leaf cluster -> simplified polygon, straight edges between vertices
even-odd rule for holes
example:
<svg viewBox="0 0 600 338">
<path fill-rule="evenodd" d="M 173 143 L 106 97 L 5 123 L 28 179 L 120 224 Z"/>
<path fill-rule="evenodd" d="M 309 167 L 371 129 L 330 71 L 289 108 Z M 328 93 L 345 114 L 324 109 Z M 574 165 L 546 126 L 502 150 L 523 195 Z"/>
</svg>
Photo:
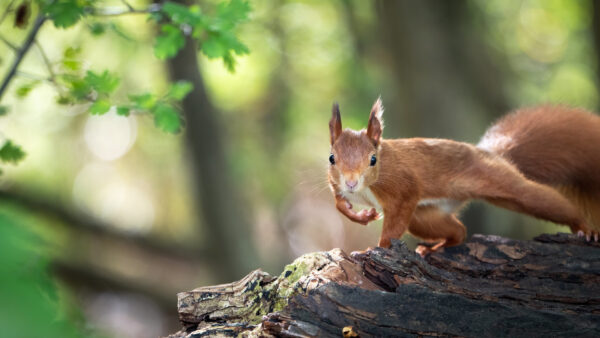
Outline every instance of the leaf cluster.
<svg viewBox="0 0 600 338">
<path fill-rule="evenodd" d="M 168 1 L 164 2 L 160 10 L 150 13 L 150 18 L 160 24 L 160 34 L 157 38 L 154 47 L 154 51 L 157 58 L 162 59 L 173 58 L 185 45 L 186 41 L 185 37 L 189 36 L 196 41 L 202 53 L 211 58 L 222 58 L 227 69 L 233 72 L 236 66 L 234 55 L 242 55 L 250 53 L 248 47 L 235 36 L 235 29 L 238 24 L 248 19 L 251 8 L 247 0 L 232 0 L 219 3 L 211 14 L 204 13 L 198 5 L 185 6 L 180 4 Z M 79 22 L 81 18 L 95 13 L 96 0 L 37 0 L 42 10 L 57 28 L 68 28 Z M 99 22 L 95 22 L 89 25 L 90 31 L 94 36 L 102 34 L 107 30 L 107 25 Z"/>
<path fill-rule="evenodd" d="M 0 149 L 0 161 L 5 164 L 7 163 L 16 164 L 21 161 L 25 157 L 25 153 L 20 146 L 14 144 L 11 140 L 7 140 L 4 144 Z M 0 170 L 0 174 L 3 172 Z"/>
<path fill-rule="evenodd" d="M 94 5 L 95 0 L 38 0 L 42 10 L 54 24 L 58 28 L 67 28 L 77 23 L 86 13 L 86 9 Z"/>
<path fill-rule="evenodd" d="M 81 61 L 77 59 L 81 49 L 68 47 L 63 54 L 63 58 L 61 62 L 62 72 L 56 76 L 55 81 L 59 88 L 60 95 L 56 101 L 60 104 L 83 104 L 90 103 L 89 112 L 93 115 L 104 115 L 114 106 L 116 106 L 116 113 L 121 116 L 129 116 L 132 111 L 139 113 L 149 113 L 154 117 L 155 125 L 160 129 L 169 133 L 177 133 L 182 129 L 183 121 L 178 106 L 180 101 L 184 99 L 193 89 L 193 85 L 186 81 L 179 81 L 171 84 L 166 93 L 159 95 L 149 92 L 128 95 L 128 100 L 123 102 L 115 99 L 113 95 L 121 82 L 117 75 L 106 70 L 97 73 L 91 70 L 83 71 Z M 39 81 L 34 81 L 19 87 L 16 91 L 17 97 L 24 98 Z"/>
<path fill-rule="evenodd" d="M 104 115 L 114 106 L 118 115 L 129 116 L 132 112 L 152 114 L 156 126 L 167 133 L 176 133 L 183 128 L 183 120 L 177 106 L 193 88 L 191 83 L 182 81 L 171 84 L 167 92 L 161 95 L 148 92 L 127 95 L 127 100 L 117 101 L 114 97 L 121 80 L 116 74 L 106 70 L 99 72 L 84 69 L 79 58 L 81 49 L 69 47 L 64 51 L 62 60 L 57 63 L 61 71 L 55 71 L 55 65 L 46 60 L 50 78 L 30 80 L 17 88 L 15 94 L 20 98 L 24 98 L 39 84 L 44 80 L 52 82 L 57 88 L 59 94 L 57 100 L 58 104 L 89 104 L 89 112 L 93 115 Z M 163 2 L 159 9 L 150 11 L 149 18 L 159 24 L 160 33 L 155 42 L 154 51 L 157 58 L 162 59 L 172 58 L 186 45 L 186 37 L 195 40 L 201 52 L 210 58 L 222 58 L 228 71 L 235 71 L 235 56 L 249 53 L 248 47 L 238 40 L 235 34 L 235 29 L 239 23 L 247 20 L 251 9 L 247 0 L 231 0 L 218 4 L 210 14 L 204 13 L 198 5 L 186 6 L 169 1 Z M 97 0 L 35 0 L 39 6 L 40 10 L 57 28 L 68 28 L 76 24 L 86 17 L 93 16 L 97 13 Z M 7 140 L 0 150 L 0 161 L 6 163 L 16 163 L 24 158 L 25 154 L 19 146 Z M 109 29 L 130 40 L 113 22 L 92 21 L 87 23 L 90 33 L 94 36 L 103 34 Z M 6 114 L 9 109 L 5 106 L 0 106 L 0 116 Z M 135 12 L 130 8 L 129 13 Z"/>
<path fill-rule="evenodd" d="M 189 36 L 196 40 L 201 51 L 209 58 L 222 58 L 227 69 L 231 71 L 235 71 L 235 62 L 234 55 L 241 55 L 248 54 L 250 49 L 235 37 L 234 30 L 239 23 L 247 20 L 251 9 L 249 3 L 244 0 L 230 0 L 232 1 L 219 3 L 212 15 L 204 14 L 196 4 L 188 7 L 172 2 L 166 2 L 160 12 L 154 13 L 151 17 L 161 24 L 161 33 L 157 38 L 154 48 L 155 54 L 159 59 L 173 58 L 186 43 L 185 36 Z"/>
<path fill-rule="evenodd" d="M 131 110 L 146 111 L 150 113 L 154 118 L 155 125 L 162 130 L 169 133 L 178 133 L 181 129 L 183 125 L 183 120 L 176 106 L 178 102 L 185 98 L 193 89 L 193 85 L 186 81 L 179 81 L 172 84 L 167 92 L 160 97 L 151 93 L 145 93 L 137 95 L 129 95 L 130 104 L 117 107 L 117 114 L 127 116 Z"/>
</svg>

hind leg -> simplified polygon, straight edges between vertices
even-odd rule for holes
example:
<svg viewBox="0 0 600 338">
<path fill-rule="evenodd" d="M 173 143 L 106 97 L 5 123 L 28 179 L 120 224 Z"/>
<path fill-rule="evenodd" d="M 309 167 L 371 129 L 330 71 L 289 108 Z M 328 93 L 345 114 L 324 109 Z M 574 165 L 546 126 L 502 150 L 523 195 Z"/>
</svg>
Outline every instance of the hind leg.
<svg viewBox="0 0 600 338">
<path fill-rule="evenodd" d="M 415 236 L 423 239 L 428 242 L 437 243 L 431 247 L 420 245 L 417 247 L 416 252 L 423 256 L 436 251 L 442 248 L 460 244 L 466 236 L 466 231 L 465 227 L 457 218 L 454 214 L 447 213 L 435 206 L 423 206 L 417 208 L 409 226 L 409 232 Z"/>
<path fill-rule="evenodd" d="M 595 190 L 588 187 L 572 186 L 558 186 L 557 190 L 573 203 L 586 220 L 588 226 L 592 232 L 591 234 L 597 242 L 598 235 L 600 231 L 600 189 Z M 579 232 L 580 229 L 572 229 L 572 233 L 576 233 L 580 236 L 584 236 L 583 232 Z"/>
</svg>

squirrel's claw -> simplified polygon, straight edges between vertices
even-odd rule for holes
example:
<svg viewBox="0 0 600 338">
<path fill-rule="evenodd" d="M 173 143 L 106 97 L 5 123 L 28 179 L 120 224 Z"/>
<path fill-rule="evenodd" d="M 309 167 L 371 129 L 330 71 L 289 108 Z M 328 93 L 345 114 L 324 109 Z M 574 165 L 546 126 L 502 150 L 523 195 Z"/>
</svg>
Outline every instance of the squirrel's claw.
<svg viewBox="0 0 600 338">
<path fill-rule="evenodd" d="M 584 232 L 583 230 L 578 230 L 576 234 L 578 236 L 577 237 L 581 238 L 585 237 L 585 239 L 587 242 L 591 242 L 593 238 L 594 243 L 595 242 L 598 242 L 600 237 L 598 231 L 588 231 Z"/>
<path fill-rule="evenodd" d="M 420 256 L 424 258 L 424 257 L 430 253 L 431 253 L 431 251 L 429 247 L 422 245 L 418 245 L 415 250 L 416 253 L 420 255 Z"/>
</svg>

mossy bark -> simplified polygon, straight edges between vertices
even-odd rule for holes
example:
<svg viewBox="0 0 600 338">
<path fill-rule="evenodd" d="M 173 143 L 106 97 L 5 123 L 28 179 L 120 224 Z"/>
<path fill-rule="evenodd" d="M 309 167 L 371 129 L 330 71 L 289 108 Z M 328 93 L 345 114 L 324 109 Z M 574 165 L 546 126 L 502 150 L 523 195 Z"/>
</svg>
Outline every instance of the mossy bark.
<svg viewBox="0 0 600 338">
<path fill-rule="evenodd" d="M 338 249 L 304 255 L 286 267 L 280 276 L 273 277 L 258 269 L 238 282 L 193 290 L 179 294 L 179 314 L 184 328 L 172 337 L 198 337 L 210 335 L 232 336 L 339 337 L 345 329 L 345 336 L 461 336 L 480 337 L 503 336 L 519 337 L 544 336 L 600 336 L 600 243 L 590 243 L 566 234 L 542 235 L 532 241 L 517 241 L 494 236 L 475 235 L 469 242 L 431 255 L 424 259 L 412 252 L 401 241 L 394 241 L 391 249 L 379 248 L 349 255 Z"/>
</svg>

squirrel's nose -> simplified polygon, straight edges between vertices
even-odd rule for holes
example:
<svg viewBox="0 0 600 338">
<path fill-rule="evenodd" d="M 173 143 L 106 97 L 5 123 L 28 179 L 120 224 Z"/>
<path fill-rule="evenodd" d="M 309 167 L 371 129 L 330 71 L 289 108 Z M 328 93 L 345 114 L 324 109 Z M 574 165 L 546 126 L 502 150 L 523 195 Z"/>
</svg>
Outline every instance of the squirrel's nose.
<svg viewBox="0 0 600 338">
<path fill-rule="evenodd" d="M 358 182 L 357 180 L 346 180 L 346 184 L 348 188 L 352 189 L 356 187 Z"/>
</svg>

